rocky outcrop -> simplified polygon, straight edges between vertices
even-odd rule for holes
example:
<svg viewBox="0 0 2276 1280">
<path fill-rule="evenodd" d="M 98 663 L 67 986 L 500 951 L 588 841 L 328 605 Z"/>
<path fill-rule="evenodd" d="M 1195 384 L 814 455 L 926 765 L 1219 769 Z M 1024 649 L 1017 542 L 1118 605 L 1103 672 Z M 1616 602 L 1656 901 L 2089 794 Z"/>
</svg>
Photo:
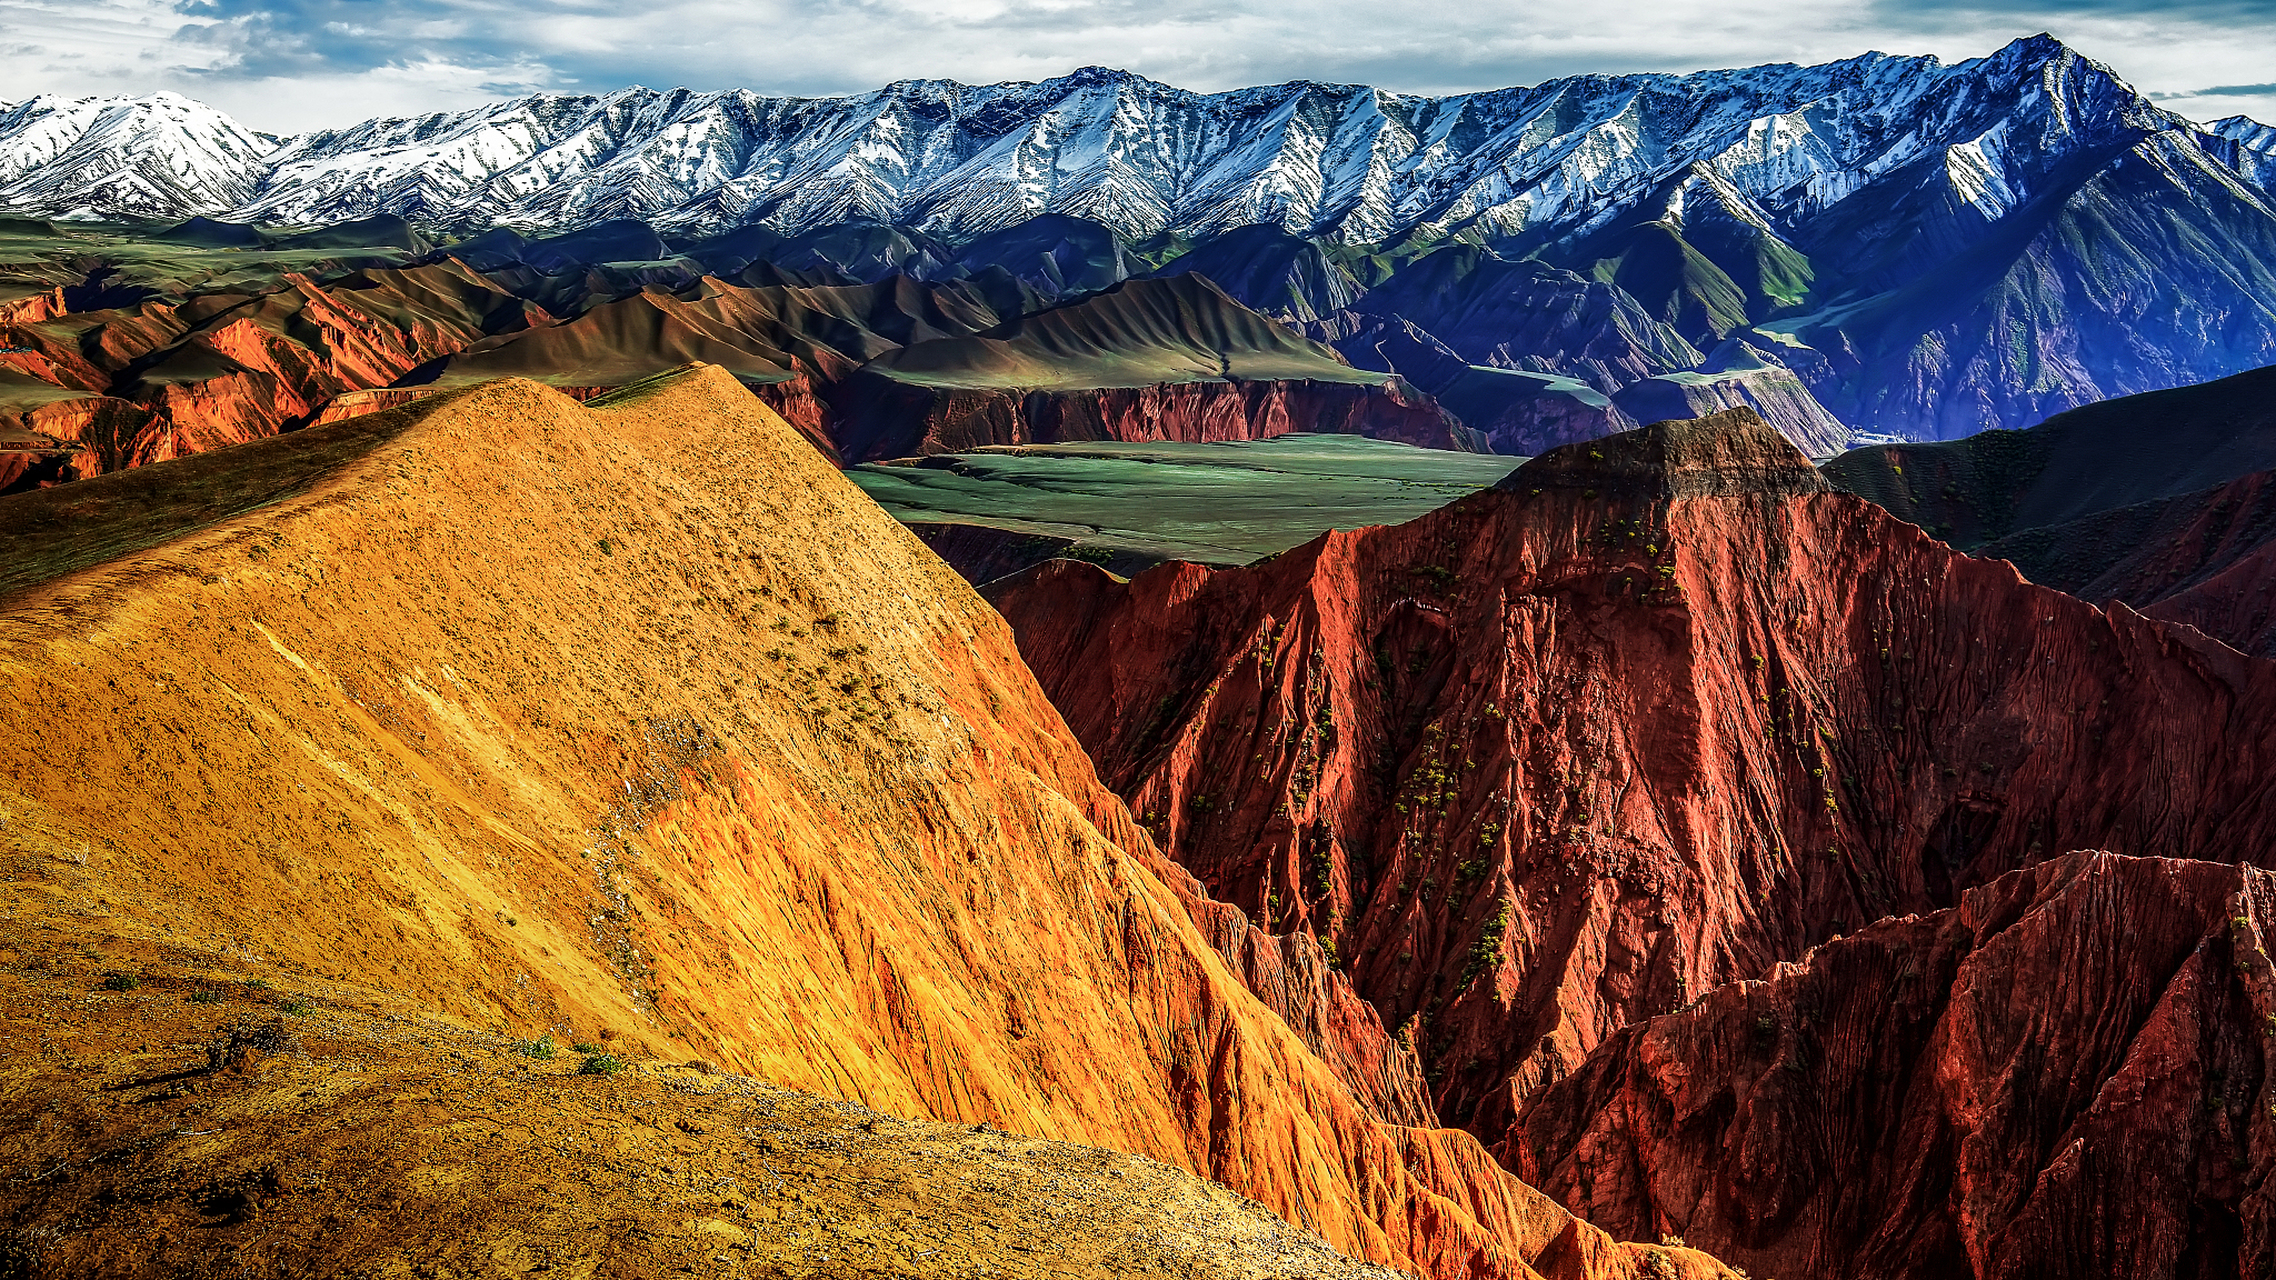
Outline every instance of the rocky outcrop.
<svg viewBox="0 0 2276 1280">
<path fill-rule="evenodd" d="M 2122 1276 L 2151 1278 L 2262 1274 L 2276 1263 L 2276 1222 L 2262 1188 L 2276 1155 L 2276 1082 L 2268 1061 L 2276 982 L 2266 948 L 2276 915 L 2276 879 L 2258 868 L 2087 853 L 2050 860 L 1968 891 L 1949 910 L 1879 922 L 1752 981 L 1712 991 L 1682 1010 L 1620 1031 L 1567 1078 L 1532 1100 L 1501 1153 L 1512 1167 L 1618 1234 L 1678 1236 L 1760 1275 L 1927 1277 Z"/>
<path fill-rule="evenodd" d="M 1410 1089 L 1372 1011 L 1343 995 L 1306 948 L 1254 934 L 1167 863 L 1109 792 L 1020 662 L 1002 619 L 722 369 L 702 367 L 578 403 L 532 382 L 506 382 L 0 503 L 0 763 L 22 899 L 104 903 L 106 938 L 231 948 L 310 979 L 382 988 L 431 1015 L 567 1042 L 603 1036 L 629 1056 L 707 1060 L 743 1074 L 908 1115 L 1130 1150 L 1219 1180 L 1353 1254 L 1432 1276 L 1636 1277 L 1709 1264 L 1693 1254 L 1616 1244 L 1502 1171 L 1468 1134 L 1390 1123 Z"/>
<path fill-rule="evenodd" d="M 1115 791 L 1200 882 L 1275 933 L 1310 932 L 1351 972 L 1356 989 L 1422 1054 L 1439 1116 L 1498 1140 L 1529 1099 L 1626 1025 L 1679 1008 L 1708 988 L 1755 978 L 1879 917 L 1949 907 L 1968 888 L 2068 848 L 2257 862 L 2276 842 L 2263 765 L 2276 745 L 2276 670 L 2190 633 L 2024 583 L 2008 565 L 1968 558 L 1824 482 L 1784 438 L 1744 410 L 1551 451 L 1488 491 L 1401 526 L 1338 532 L 1244 570 L 1170 564 L 1123 582 L 1064 560 L 991 587 L 1030 664 Z"/>
</svg>

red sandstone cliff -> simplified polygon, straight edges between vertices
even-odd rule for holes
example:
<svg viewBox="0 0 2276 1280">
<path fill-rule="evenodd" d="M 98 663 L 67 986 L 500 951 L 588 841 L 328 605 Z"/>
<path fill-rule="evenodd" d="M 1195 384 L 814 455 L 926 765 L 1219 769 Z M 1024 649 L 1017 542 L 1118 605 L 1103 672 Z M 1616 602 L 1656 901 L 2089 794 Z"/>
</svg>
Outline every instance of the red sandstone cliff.
<svg viewBox="0 0 2276 1280">
<path fill-rule="evenodd" d="M 263 437 L 311 420 L 343 394 L 389 385 L 413 369 L 494 333 L 520 329 L 549 317 L 455 261 L 412 268 L 358 271 L 322 283 L 291 273 L 273 288 L 198 294 L 176 302 L 149 300 L 124 309 L 57 311 L 60 301 L 19 309 L 0 324 L 0 344 L 23 353 L 2 356 L 42 382 L 82 395 L 15 397 L 9 416 L 18 425 L 78 447 L 68 466 L 71 476 L 85 477 Z"/>
<path fill-rule="evenodd" d="M 1336 533 L 1246 570 L 1167 565 L 1122 584 L 1085 565 L 1059 561 L 992 590 L 1032 667 L 1113 788 L 1201 882 L 1275 932 L 1315 932 L 1349 969 L 1359 992 L 1423 1052 L 1440 1116 L 1498 1138 L 1531 1094 L 1570 1071 L 1610 1035 L 1884 916 L 1948 906 L 1967 888 L 2061 850 L 2099 847 L 2168 857 L 2261 860 L 2275 845 L 2276 669 L 2172 628 L 2023 583 L 2008 565 L 1964 557 L 1864 501 L 1830 492 L 1792 446 L 1742 411 L 1551 451 L 1490 491 L 1403 526 Z"/>
<path fill-rule="evenodd" d="M 1620 1031 L 1571 1076 L 1533 1098 L 1501 1154 L 1524 1175 L 1614 1232 L 1674 1235 L 1760 1274 L 1784 1277 L 2190 1277 L 2266 1275 L 2276 1263 L 2276 1211 L 2264 1187 L 2276 1161 L 2276 1077 L 2269 1072 L 2276 980 L 2267 949 L 2276 914 L 2276 877 L 2252 867 L 2078 853 L 1970 889 L 1951 910 L 1883 921 L 1754 981 L 1718 989 L 1681 1011 Z"/>
</svg>

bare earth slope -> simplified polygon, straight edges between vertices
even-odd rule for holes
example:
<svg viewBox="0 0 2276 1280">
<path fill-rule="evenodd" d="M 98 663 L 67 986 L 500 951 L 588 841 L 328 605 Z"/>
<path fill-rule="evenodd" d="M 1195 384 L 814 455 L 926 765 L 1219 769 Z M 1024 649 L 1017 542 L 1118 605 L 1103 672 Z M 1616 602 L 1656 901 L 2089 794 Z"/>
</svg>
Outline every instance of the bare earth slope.
<svg viewBox="0 0 2276 1280">
<path fill-rule="evenodd" d="M 109 933 L 262 960 L 319 979 L 365 986 L 475 1028 L 613 1042 L 626 1056 L 702 1057 L 773 1083 L 905 1114 L 1129 1150 L 1216 1178 L 1353 1254 L 1434 1275 L 1628 1276 L 1659 1252 L 1616 1245 L 1502 1173 L 1468 1135 L 1391 1125 L 1412 1090 L 1374 1019 L 1306 951 L 1259 937 L 1153 853 L 1020 664 L 1007 627 L 969 588 L 719 368 L 700 367 L 624 390 L 592 409 L 530 382 L 504 382 L 194 460 L 252 467 L 359 432 L 365 450 L 250 510 L 213 520 L 214 503 L 133 500 L 175 463 L 99 478 L 36 498 L 112 503 L 117 521 L 40 522 L 0 503 L 0 551 L 68 573 L 20 576 L 0 604 L 0 806 L 13 900 L 110 912 Z M 147 548 L 74 570 L 62 547 L 76 537 Z"/>
</svg>

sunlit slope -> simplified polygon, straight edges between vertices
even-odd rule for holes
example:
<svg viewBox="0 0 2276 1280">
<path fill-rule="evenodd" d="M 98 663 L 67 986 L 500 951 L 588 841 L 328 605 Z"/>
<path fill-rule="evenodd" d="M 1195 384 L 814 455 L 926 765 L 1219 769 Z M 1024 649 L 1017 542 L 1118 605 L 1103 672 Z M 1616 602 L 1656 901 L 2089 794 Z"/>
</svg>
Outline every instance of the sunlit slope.
<svg viewBox="0 0 2276 1280">
<path fill-rule="evenodd" d="M 583 1038 L 611 1031 L 628 1053 L 705 1057 L 769 1081 L 898 1111 L 1137 1151 L 1219 1179 L 1354 1253 L 1438 1275 L 1627 1275 L 1644 1262 L 1509 1178 L 1466 1136 L 1380 1124 L 1327 1065 L 1239 984 L 1194 926 L 1192 909 L 1035 686 L 998 615 L 722 370 L 702 365 L 582 407 L 555 391 L 516 380 L 205 456 L 217 486 L 313 447 L 338 450 L 337 465 L 284 478 L 260 501 L 151 491 L 183 464 L 158 465 L 0 503 L 0 559 L 68 570 L 0 598 L 0 806 L 18 900 L 117 913 L 103 927 L 264 958 L 339 980 L 381 986 L 478 1027 Z M 58 548 L 108 542 L 124 553 L 84 568 Z"/>
</svg>

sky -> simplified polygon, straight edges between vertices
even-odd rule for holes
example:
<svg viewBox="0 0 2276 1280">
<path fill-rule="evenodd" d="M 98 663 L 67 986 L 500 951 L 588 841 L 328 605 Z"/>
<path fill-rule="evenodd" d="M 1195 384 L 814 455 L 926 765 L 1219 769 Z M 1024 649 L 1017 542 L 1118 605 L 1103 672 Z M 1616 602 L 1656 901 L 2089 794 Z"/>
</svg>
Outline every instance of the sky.
<svg viewBox="0 0 2276 1280">
<path fill-rule="evenodd" d="M 111 95 L 170 88 L 220 107 L 251 127 L 282 134 L 380 116 L 451 110 L 540 90 L 603 92 L 635 84 L 809 95 L 857 92 L 905 78 L 949 78 L 971 83 L 1041 79 L 1087 65 L 1119 66 L 1183 88 L 1210 91 L 1297 79 L 1366 83 L 1412 93 L 1443 93 L 1521 85 L 1578 72 L 1689 71 L 1775 62 L 1821 63 L 1873 50 L 1961 59 L 1983 55 L 2018 37 L 2047 30 L 2180 114 L 2202 121 L 2240 113 L 2276 124 L 2276 0 L 1991 0 L 1882 0 L 1829 4 L 1774 0 L 1593 0 L 1589 3 L 1391 3 L 1381 0 L 724 0 L 51 0 L 0 0 L 0 94 Z"/>
</svg>

